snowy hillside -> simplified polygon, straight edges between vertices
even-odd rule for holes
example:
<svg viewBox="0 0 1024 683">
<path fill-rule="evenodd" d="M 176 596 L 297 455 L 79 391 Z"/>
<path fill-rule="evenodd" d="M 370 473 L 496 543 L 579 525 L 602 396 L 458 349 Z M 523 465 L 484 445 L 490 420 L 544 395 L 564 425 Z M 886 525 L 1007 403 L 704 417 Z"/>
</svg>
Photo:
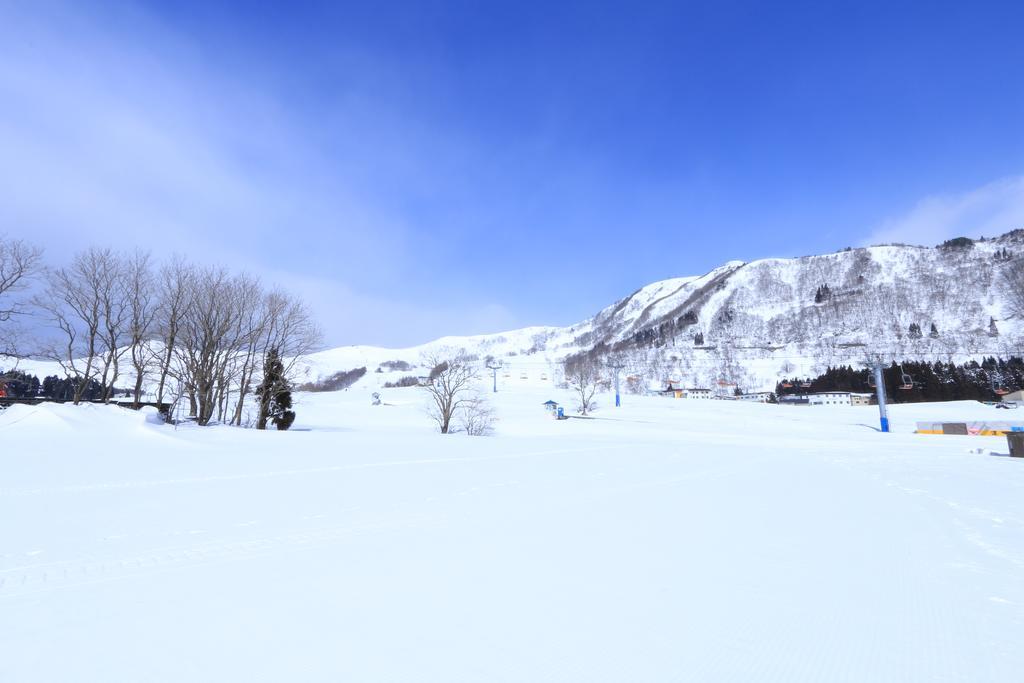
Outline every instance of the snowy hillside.
<svg viewBox="0 0 1024 683">
<path fill-rule="evenodd" d="M 772 389 L 781 376 L 818 375 L 829 365 L 858 364 L 870 355 L 886 360 L 963 361 L 984 356 L 1020 355 L 1024 321 L 1012 312 L 1003 271 L 1024 253 L 1024 233 L 1019 231 L 991 240 L 940 247 L 880 246 L 798 258 L 729 262 L 701 276 L 679 277 L 652 283 L 601 310 L 591 318 L 569 327 L 533 327 L 487 335 L 442 338 L 420 346 L 396 349 L 362 346 L 334 348 L 305 356 L 296 365 L 295 379 L 300 383 L 315 382 L 337 372 L 366 367 L 369 382 L 379 388 L 404 376 L 427 374 L 429 357 L 442 358 L 460 350 L 476 358 L 481 368 L 490 358 L 503 363 L 503 378 L 554 381 L 560 374 L 561 361 L 571 354 L 589 352 L 602 359 L 613 355 L 624 364 L 629 389 L 672 379 L 696 386 L 736 386 L 749 391 Z M 58 363 L 0 358 L 0 368 L 18 368 L 38 376 L 64 374 Z M 130 368 L 122 368 L 121 387 L 134 381 Z M 144 384 L 152 389 L 152 376 Z"/>
<path fill-rule="evenodd" d="M 461 349 L 482 359 L 492 356 L 507 364 L 514 372 L 556 370 L 558 362 L 570 354 L 594 349 L 599 356 L 614 353 L 627 364 L 627 373 L 648 380 L 675 378 L 706 386 L 722 380 L 752 390 L 771 388 L 782 375 L 818 373 L 829 365 L 858 363 L 870 354 L 894 360 L 960 361 L 985 355 L 1008 356 L 1019 352 L 1024 323 L 1009 310 L 1002 272 L 1009 264 L 1004 254 L 1020 255 L 1024 250 L 1024 235 L 1016 231 L 996 239 L 949 247 L 882 246 L 854 249 L 818 256 L 727 263 L 702 276 L 675 278 L 649 284 L 579 324 L 564 328 L 536 327 L 492 335 L 444 338 L 418 348 L 394 349 L 354 346 L 311 355 L 303 371 L 307 378 L 364 365 L 372 370 L 387 359 L 415 363 L 440 348 Z"/>
</svg>

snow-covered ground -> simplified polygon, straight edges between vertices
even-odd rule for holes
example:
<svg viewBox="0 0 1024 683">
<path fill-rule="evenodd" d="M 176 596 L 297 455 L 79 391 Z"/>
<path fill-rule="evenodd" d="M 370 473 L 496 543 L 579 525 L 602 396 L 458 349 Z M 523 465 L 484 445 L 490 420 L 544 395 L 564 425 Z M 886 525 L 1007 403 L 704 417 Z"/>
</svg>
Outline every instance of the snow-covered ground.
<svg viewBox="0 0 1024 683">
<path fill-rule="evenodd" d="M 505 380 L 493 400 L 501 421 L 493 438 L 434 434 L 419 389 L 384 390 L 385 406 L 370 406 L 375 380 L 369 377 L 347 392 L 299 395 L 297 427 L 286 433 L 160 426 L 147 415 L 111 407 L 14 406 L 0 416 L 0 681 L 1017 681 L 1024 665 L 1024 461 L 1008 458 L 1005 438 L 912 435 L 916 419 L 1016 419 L 1016 413 L 969 403 L 894 406 L 892 435 L 878 433 L 876 408 L 798 407 L 631 397 L 617 410 L 606 395 L 594 420 L 551 421 L 539 404 L 549 398 L 571 402 L 569 395 L 536 382 Z"/>
</svg>

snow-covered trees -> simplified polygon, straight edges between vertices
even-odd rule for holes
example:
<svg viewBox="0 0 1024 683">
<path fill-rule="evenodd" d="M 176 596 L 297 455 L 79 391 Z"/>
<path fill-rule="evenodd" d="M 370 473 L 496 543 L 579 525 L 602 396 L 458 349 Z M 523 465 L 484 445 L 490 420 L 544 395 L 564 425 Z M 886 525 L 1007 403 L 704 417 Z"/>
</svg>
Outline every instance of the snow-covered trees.
<svg viewBox="0 0 1024 683">
<path fill-rule="evenodd" d="M 1024 319 L 1024 256 L 1007 264 L 1003 271 L 1002 288 L 1005 294 L 1009 309 L 1016 317 Z"/>
</svg>

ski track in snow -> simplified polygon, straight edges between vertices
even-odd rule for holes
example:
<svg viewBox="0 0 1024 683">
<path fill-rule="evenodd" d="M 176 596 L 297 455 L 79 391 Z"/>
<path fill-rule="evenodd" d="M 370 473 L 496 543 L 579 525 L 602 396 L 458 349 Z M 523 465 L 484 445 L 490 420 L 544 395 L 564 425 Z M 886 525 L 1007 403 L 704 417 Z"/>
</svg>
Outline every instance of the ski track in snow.
<svg viewBox="0 0 1024 683">
<path fill-rule="evenodd" d="M 242 481 L 252 479 L 262 479 L 342 472 L 359 470 L 424 465 L 463 463 L 479 463 L 497 460 L 519 459 L 532 457 L 564 455 L 605 450 L 617 447 L 594 446 L 582 449 L 577 448 L 540 451 L 494 456 L 475 456 L 452 458 L 433 458 L 391 461 L 263 472 L 156 480 L 121 481 L 86 484 L 72 484 L 54 487 L 43 487 L 0 489 L 0 499 L 6 497 L 132 489 L 195 484 Z"/>
<path fill-rule="evenodd" d="M 393 520 L 344 525 L 245 540 L 208 543 L 192 545 L 159 547 L 125 555 L 86 557 L 44 564 L 18 566 L 0 570 L 0 600 L 99 583 L 119 580 L 152 573 L 200 567 L 211 564 L 243 560 L 251 560 L 271 555 L 327 545 L 360 534 L 381 532 L 422 524 L 426 517 L 411 518 L 404 517 Z"/>
</svg>

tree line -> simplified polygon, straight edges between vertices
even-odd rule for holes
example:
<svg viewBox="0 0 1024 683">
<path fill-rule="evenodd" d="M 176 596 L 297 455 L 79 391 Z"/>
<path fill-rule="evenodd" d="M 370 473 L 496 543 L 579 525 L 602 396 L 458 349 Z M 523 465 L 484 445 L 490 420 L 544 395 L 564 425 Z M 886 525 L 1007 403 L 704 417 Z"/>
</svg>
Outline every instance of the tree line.
<svg viewBox="0 0 1024 683">
<path fill-rule="evenodd" d="M 911 361 L 899 363 L 894 362 L 882 370 L 887 400 L 896 403 L 905 403 L 960 400 L 994 401 L 999 399 L 1001 395 L 1024 388 L 1024 359 L 1017 357 L 1002 359 L 988 357 L 979 362 L 973 360 L 963 364 Z M 833 391 L 846 391 L 858 393 L 875 392 L 873 372 L 868 369 L 855 369 L 849 366 L 829 367 L 818 377 L 785 378 L 776 385 L 776 394 L 780 396 Z"/>
<path fill-rule="evenodd" d="M 305 302 L 278 287 L 267 287 L 254 275 L 233 272 L 222 266 L 198 265 L 178 255 L 159 263 L 146 251 L 121 252 L 96 246 L 77 252 L 66 264 L 44 266 L 41 250 L 23 241 L 0 237 L 0 341 L 7 356 L 37 356 L 58 363 L 63 371 L 61 394 L 75 403 L 93 398 L 110 401 L 120 380 L 130 379 L 128 388 L 135 403 L 142 402 L 147 385 L 156 403 L 187 402 L 189 413 L 201 426 L 216 421 L 240 426 L 246 420 L 248 401 L 253 401 L 256 428 L 262 429 L 273 420 L 272 410 L 283 392 L 290 390 L 290 378 L 296 359 L 318 347 L 322 334 Z M 16 320 L 32 315 L 46 329 L 45 341 L 27 341 Z"/>
<path fill-rule="evenodd" d="M 16 370 L 5 372 L 0 368 L 0 389 L 5 398 L 43 398 L 60 401 L 67 401 L 73 399 L 76 383 L 72 379 L 55 376 L 46 376 L 41 382 L 37 376 L 21 371 Z M 102 399 L 104 392 L 99 383 L 93 379 L 82 394 L 81 400 L 94 401 Z"/>
</svg>

